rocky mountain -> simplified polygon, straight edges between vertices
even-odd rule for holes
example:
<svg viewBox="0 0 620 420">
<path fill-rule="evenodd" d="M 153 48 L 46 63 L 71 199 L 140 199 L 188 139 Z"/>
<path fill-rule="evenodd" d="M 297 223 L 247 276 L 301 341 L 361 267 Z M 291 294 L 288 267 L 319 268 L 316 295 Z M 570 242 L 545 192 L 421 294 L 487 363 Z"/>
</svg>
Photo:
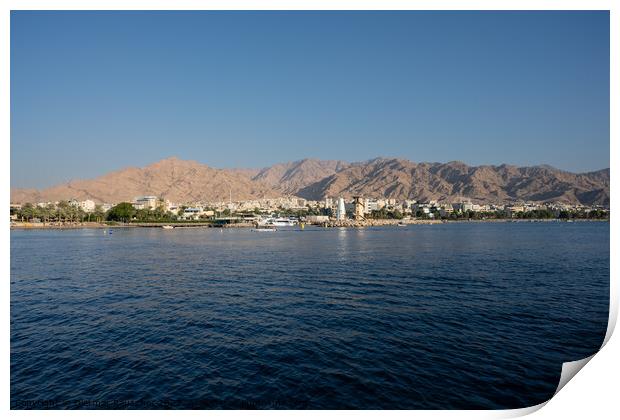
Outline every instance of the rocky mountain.
<svg viewBox="0 0 620 420">
<path fill-rule="evenodd" d="M 295 195 L 298 191 L 311 184 L 317 182 L 350 166 L 347 162 L 336 160 L 303 159 L 297 161 L 277 164 L 260 170 L 256 175 L 252 177 L 253 180 L 263 182 L 275 189 L 285 194 Z"/>
<path fill-rule="evenodd" d="M 200 201 L 228 201 L 232 192 L 234 200 L 243 200 L 268 196 L 273 197 L 281 195 L 261 182 L 252 180 L 245 171 L 215 169 L 197 162 L 171 157 L 142 168 L 128 168 L 113 172 L 95 179 L 73 181 L 40 191 L 34 190 L 11 190 L 11 198 L 12 202 L 43 202 L 74 198 L 79 200 L 92 199 L 98 202 L 114 203 L 133 200 L 135 196 L 150 195 L 161 196 L 174 202 L 186 203 Z"/>
<path fill-rule="evenodd" d="M 327 196 L 331 197 L 361 195 L 367 197 L 447 201 L 457 201 L 468 199 L 474 202 L 512 202 L 516 200 L 609 205 L 609 169 L 579 174 L 563 171 L 546 165 L 527 167 L 500 165 L 469 166 L 461 162 L 435 163 L 418 163 L 396 158 L 380 158 L 354 163 L 308 159 L 274 165 L 263 169 L 215 169 L 198 162 L 169 158 L 142 168 L 129 168 L 114 172 L 92 180 L 74 181 L 43 190 L 11 190 L 12 202 L 34 202 L 89 198 L 99 202 L 112 203 L 131 200 L 138 195 L 153 195 L 162 196 L 174 202 L 217 201 L 228 200 L 231 191 L 233 200 L 241 200 L 292 195 L 318 201 Z"/>
<path fill-rule="evenodd" d="M 461 162 L 437 163 L 416 163 L 402 159 L 377 158 L 366 162 L 356 163 L 332 175 L 299 190 L 296 194 L 301 197 L 312 199 L 328 196 L 339 196 L 348 197 L 356 195 L 402 199 L 412 198 L 421 201 L 456 201 L 467 199 L 477 202 L 512 202 L 517 200 L 609 205 L 609 169 L 589 173 L 577 174 L 563 171 L 546 166 L 518 167 L 509 165 L 491 166 L 469 166 Z"/>
</svg>

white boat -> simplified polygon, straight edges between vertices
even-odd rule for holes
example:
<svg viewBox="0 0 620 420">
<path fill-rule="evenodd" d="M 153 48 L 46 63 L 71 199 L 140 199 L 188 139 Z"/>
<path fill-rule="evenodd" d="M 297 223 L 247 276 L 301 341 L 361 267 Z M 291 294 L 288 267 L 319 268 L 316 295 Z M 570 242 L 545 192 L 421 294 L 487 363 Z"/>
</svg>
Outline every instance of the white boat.
<svg viewBox="0 0 620 420">
<path fill-rule="evenodd" d="M 276 227 L 272 226 L 257 226 L 256 228 L 252 229 L 252 231 L 259 232 L 274 232 L 277 230 Z"/>
<path fill-rule="evenodd" d="M 272 219 L 270 224 L 274 226 L 294 226 L 297 224 L 297 220 L 293 219 L 285 218 L 274 218 L 276 219 Z"/>
<path fill-rule="evenodd" d="M 257 222 L 258 226 L 262 226 L 271 227 L 276 226 L 280 227 L 289 226 L 294 226 L 298 224 L 298 220 L 294 218 L 287 218 L 281 217 L 277 218 L 273 217 L 267 217 L 269 218 L 262 219 Z"/>
<path fill-rule="evenodd" d="M 162 228 L 165 229 L 174 229 L 174 226 L 168 225 L 163 225 Z"/>
</svg>

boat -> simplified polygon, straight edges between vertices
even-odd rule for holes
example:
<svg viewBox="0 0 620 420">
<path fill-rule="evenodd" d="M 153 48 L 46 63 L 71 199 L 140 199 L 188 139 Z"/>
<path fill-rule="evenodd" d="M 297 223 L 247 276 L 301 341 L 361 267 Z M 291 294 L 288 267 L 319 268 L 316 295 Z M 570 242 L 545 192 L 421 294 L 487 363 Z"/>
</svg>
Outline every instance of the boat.
<svg viewBox="0 0 620 420">
<path fill-rule="evenodd" d="M 273 232 L 277 231 L 276 227 L 274 226 L 257 226 L 257 227 L 252 229 L 252 231 L 259 232 Z"/>
<path fill-rule="evenodd" d="M 168 225 L 163 225 L 162 228 L 165 229 L 174 229 L 174 226 Z"/>
<path fill-rule="evenodd" d="M 402 227 L 406 227 L 407 225 L 403 223 L 398 223 L 397 226 Z"/>
<path fill-rule="evenodd" d="M 271 219 L 270 223 L 274 226 L 294 226 L 298 223 L 295 219 L 283 218 L 274 218 L 276 219 Z"/>
<path fill-rule="evenodd" d="M 275 226 L 282 227 L 289 226 L 293 226 L 297 225 L 299 221 L 295 218 L 275 217 L 269 217 L 260 220 L 257 222 L 258 226 L 270 226 L 268 227 Z"/>
</svg>

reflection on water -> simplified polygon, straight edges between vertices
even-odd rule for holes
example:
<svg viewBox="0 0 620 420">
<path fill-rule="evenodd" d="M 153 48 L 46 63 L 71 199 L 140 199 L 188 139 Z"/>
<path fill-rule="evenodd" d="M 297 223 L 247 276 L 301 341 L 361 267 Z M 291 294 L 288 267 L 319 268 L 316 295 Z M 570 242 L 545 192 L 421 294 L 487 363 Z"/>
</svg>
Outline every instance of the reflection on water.
<svg viewBox="0 0 620 420">
<path fill-rule="evenodd" d="M 27 400 L 56 400 L 60 408 L 72 408 L 70 400 L 118 401 L 139 400 L 164 408 L 515 408 L 539 403 L 553 395 L 563 362 L 588 356 L 600 346 L 606 329 L 609 286 L 609 223 L 575 223 L 571 224 L 462 224 L 356 229 L 283 229 L 267 235 L 243 229 L 114 229 L 112 236 L 97 230 L 11 231 L 11 407 L 24 409 Z"/>
</svg>

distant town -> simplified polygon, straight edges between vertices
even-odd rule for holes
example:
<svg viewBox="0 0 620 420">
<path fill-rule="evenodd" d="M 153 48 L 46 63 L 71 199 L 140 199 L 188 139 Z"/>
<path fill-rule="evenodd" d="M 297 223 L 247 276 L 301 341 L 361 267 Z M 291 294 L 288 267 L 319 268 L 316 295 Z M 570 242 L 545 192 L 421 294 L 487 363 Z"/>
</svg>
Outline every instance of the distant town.
<svg viewBox="0 0 620 420">
<path fill-rule="evenodd" d="M 180 223 L 189 224 L 203 223 L 207 225 L 294 225 L 300 223 L 335 226 L 358 225 L 373 225 L 380 221 L 404 222 L 417 221 L 481 220 L 510 219 L 609 219 L 609 209 L 601 206 L 588 206 L 559 203 L 533 203 L 523 202 L 508 204 L 478 204 L 465 199 L 454 203 L 428 202 L 419 202 L 415 200 L 398 200 L 390 198 L 373 198 L 357 196 L 347 199 L 340 197 L 328 197 L 318 202 L 295 197 L 286 197 L 240 201 L 176 203 L 161 197 L 147 195 L 136 197 L 130 202 L 97 204 L 91 199 L 80 201 L 74 199 L 63 201 L 18 204 L 12 203 L 10 209 L 11 224 L 17 226 L 21 224 L 59 225 L 93 223 L 156 223 Z"/>
</svg>

